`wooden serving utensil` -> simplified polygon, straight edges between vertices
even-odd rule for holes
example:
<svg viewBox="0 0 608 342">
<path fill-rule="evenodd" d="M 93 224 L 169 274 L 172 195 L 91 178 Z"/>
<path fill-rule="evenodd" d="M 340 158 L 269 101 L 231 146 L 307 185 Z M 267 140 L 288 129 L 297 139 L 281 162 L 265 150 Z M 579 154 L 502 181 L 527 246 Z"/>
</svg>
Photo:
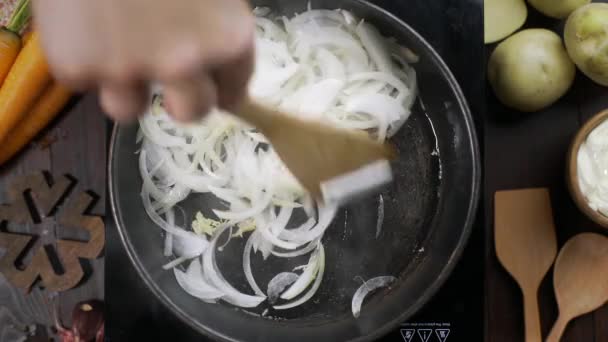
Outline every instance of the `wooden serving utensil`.
<svg viewBox="0 0 608 342">
<path fill-rule="evenodd" d="M 557 244 L 550 200 L 548 189 L 540 188 L 496 192 L 495 197 L 495 247 L 499 261 L 517 282 L 523 292 L 524 302 L 525 334 L 527 342 L 541 342 L 541 336 L 540 320 L 537 295 L 538 289 L 544 277 L 551 266 L 557 253 Z"/>
<path fill-rule="evenodd" d="M 387 160 L 396 157 L 396 152 L 390 145 L 373 140 L 362 132 L 354 132 L 336 128 L 313 121 L 301 119 L 272 108 L 247 100 L 236 113 L 238 117 L 250 123 L 264 134 L 287 167 L 306 189 L 317 199 L 327 200 L 328 192 L 331 192 L 332 200 L 342 202 L 376 190 L 393 179 Z M 328 184 L 332 180 L 338 180 L 333 188 L 328 190 L 323 188 L 324 183 Z"/>
<path fill-rule="evenodd" d="M 559 308 L 559 317 L 548 337 L 547 342 L 558 342 L 562 335 L 568 323 L 574 318 L 597 309 L 608 301 L 608 238 L 594 233 L 582 233 L 569 240 L 559 253 L 554 270 L 554 282 L 555 292 Z"/>
</svg>

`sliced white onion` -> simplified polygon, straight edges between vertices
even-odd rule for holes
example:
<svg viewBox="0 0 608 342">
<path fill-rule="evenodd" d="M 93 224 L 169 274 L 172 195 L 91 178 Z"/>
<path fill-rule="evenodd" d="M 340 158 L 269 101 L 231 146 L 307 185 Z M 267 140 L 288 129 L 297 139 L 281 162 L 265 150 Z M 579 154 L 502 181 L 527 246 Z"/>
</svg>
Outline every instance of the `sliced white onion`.
<svg viewBox="0 0 608 342">
<path fill-rule="evenodd" d="M 358 318 L 360 314 L 362 304 L 366 296 L 373 291 L 379 288 L 389 286 L 398 279 L 393 276 L 381 276 L 370 279 L 363 284 L 355 293 L 352 300 L 352 312 L 354 317 Z"/>
<path fill-rule="evenodd" d="M 334 22 L 336 26 L 346 24 L 344 17 L 339 11 L 323 9 L 310 9 L 305 12 L 298 14 L 291 19 L 291 24 L 296 25 L 300 25 L 311 22 Z"/>
<path fill-rule="evenodd" d="M 139 120 L 140 124 L 140 128 L 145 137 L 152 140 L 157 144 L 164 147 L 179 146 L 186 145 L 186 140 L 182 137 L 178 137 L 168 134 L 158 126 L 158 124 L 153 115 L 148 115 L 143 117 Z"/>
<path fill-rule="evenodd" d="M 256 223 L 257 229 L 266 240 L 273 245 L 280 247 L 284 249 L 291 250 L 296 249 L 299 245 L 299 244 L 282 240 L 277 237 L 272 231 L 272 227 L 268 227 L 268 224 L 260 214 L 256 218 Z M 288 222 L 280 223 L 274 225 L 277 226 L 280 228 L 275 228 L 277 230 L 277 235 L 284 230 L 285 224 Z M 283 207 L 281 211 L 285 210 L 291 212 L 293 208 L 287 208 Z"/>
<path fill-rule="evenodd" d="M 175 236 L 173 239 L 173 252 L 177 257 L 193 258 L 200 255 L 208 248 L 209 244 L 205 237 L 188 231 L 186 231 L 186 235 L 182 236 L 182 235 Z"/>
<path fill-rule="evenodd" d="M 312 254 L 310 258 L 307 266 L 299 277 L 289 288 L 289 289 L 282 294 L 281 297 L 283 299 L 289 300 L 294 298 L 304 291 L 310 284 L 313 280 L 318 270 L 319 262 L 319 255 L 321 248 L 320 246 L 319 249 L 316 253 Z"/>
<path fill-rule="evenodd" d="M 238 211 L 227 211 L 213 210 L 214 214 L 221 219 L 237 221 L 243 221 L 252 217 L 260 213 L 267 207 L 270 202 L 272 195 L 271 193 L 265 193 L 263 198 L 257 203 L 253 206 L 246 210 Z"/>
<path fill-rule="evenodd" d="M 331 223 L 334 217 L 338 207 L 327 205 L 326 206 L 319 208 L 319 219 L 316 225 L 311 229 L 307 231 L 299 233 L 292 241 L 298 242 L 302 244 L 316 239 L 322 237 L 325 231 Z"/>
<path fill-rule="evenodd" d="M 345 82 L 337 79 L 326 79 L 317 83 L 306 86 L 299 89 L 295 92 L 284 99 L 281 104 L 281 108 L 288 112 L 298 114 L 303 118 L 313 120 L 318 120 L 330 107 L 334 105 L 341 90 L 344 86 Z"/>
<path fill-rule="evenodd" d="M 222 299 L 234 305 L 246 308 L 256 307 L 267 298 L 264 296 L 253 296 L 242 293 L 236 289 L 226 281 L 217 268 L 215 261 L 215 246 L 218 238 L 229 226 L 218 229 L 215 236 L 211 241 L 209 246 L 203 255 L 203 269 L 204 275 L 208 278 L 212 285 L 224 294 Z"/>
<path fill-rule="evenodd" d="M 275 250 L 271 250 L 271 252 L 274 256 L 282 258 L 290 258 L 307 254 L 314 250 L 317 246 L 320 239 L 315 239 L 317 240 L 314 240 L 309 243 L 305 247 L 298 250 L 286 252 L 280 252 Z"/>
<path fill-rule="evenodd" d="M 295 267 L 294 266 L 293 271 L 295 271 L 302 270 L 306 268 L 307 265 L 300 265 Z"/>
<path fill-rule="evenodd" d="M 271 13 L 271 9 L 267 7 L 257 7 L 253 9 L 253 14 L 258 17 L 263 17 Z"/>
<path fill-rule="evenodd" d="M 344 66 L 337 56 L 329 50 L 325 48 L 319 48 L 316 52 L 316 57 L 318 61 L 318 66 L 320 69 L 322 76 L 329 79 L 344 80 L 346 77 L 346 71 Z"/>
<path fill-rule="evenodd" d="M 260 296 L 264 296 L 264 294 L 257 284 L 253 276 L 251 266 L 251 253 L 253 245 L 253 240 L 255 236 L 255 233 L 252 233 L 248 239 L 245 245 L 243 255 L 243 267 L 245 276 L 248 283 L 255 293 L 256 295 Z"/>
<path fill-rule="evenodd" d="M 280 237 L 287 240 L 293 240 L 298 238 L 298 235 L 302 233 L 302 232 L 306 232 L 313 228 L 317 223 L 317 221 L 313 218 L 309 218 L 309 219 L 298 227 L 293 229 L 284 230 L 280 232 Z"/>
<path fill-rule="evenodd" d="M 378 214 L 376 226 L 376 238 L 377 240 L 381 233 L 384 220 L 384 202 L 383 197 L 381 194 L 379 197 L 378 210 Z"/>
<path fill-rule="evenodd" d="M 143 200 L 144 209 L 153 222 L 164 230 L 168 233 L 186 238 L 192 237 L 195 234 L 179 228 L 173 225 L 170 225 L 157 214 L 153 208 L 150 200 L 149 193 L 143 189 L 141 196 Z"/>
<path fill-rule="evenodd" d="M 146 150 L 141 150 L 139 161 L 140 171 L 143 182 L 143 186 L 150 194 L 154 199 L 156 201 L 164 206 L 172 206 L 186 198 L 191 191 L 185 187 L 178 185 L 164 191 L 159 188 L 152 180 L 152 172 L 158 168 L 154 167 L 149 173 L 146 161 Z M 164 163 L 164 159 L 159 163 L 159 167 Z"/>
<path fill-rule="evenodd" d="M 164 254 L 172 259 L 164 268 L 174 268 L 180 285 L 189 293 L 208 301 L 223 300 L 236 306 L 257 307 L 266 297 L 255 280 L 251 262 L 251 252 L 261 252 L 264 260 L 270 257 L 289 258 L 309 254 L 310 258 L 300 277 L 289 271 L 271 281 L 272 300 L 282 292 L 281 298 L 293 301 L 275 308 L 285 309 L 299 305 L 310 299 L 320 286 L 325 266 L 324 252 L 321 240 L 336 215 L 337 207 L 317 204 L 287 168 L 264 136 L 247 123 L 214 107 L 200 122 L 186 125 L 175 122 L 162 106 L 162 88 L 152 88 L 153 100 L 148 112 L 140 120 L 136 142 L 140 144 L 139 167 L 143 182 L 141 194 L 144 208 L 153 222 L 165 231 Z M 256 8 L 255 44 L 256 48 L 255 72 L 249 85 L 249 96 L 260 102 L 281 108 L 302 118 L 315 120 L 346 129 L 363 131 L 381 141 L 395 134 L 409 117 L 417 92 L 416 74 L 405 48 L 385 38 L 371 25 L 358 19 L 349 11 L 312 9 L 293 17 L 274 20 L 268 8 Z M 232 287 L 222 275 L 215 261 L 218 236 L 234 225 L 240 226 L 237 234 L 231 234 L 224 244 L 248 231 L 254 230 L 247 239 L 243 253 L 243 272 L 255 295 L 245 294 Z M 210 194 L 220 201 L 220 205 L 209 208 L 222 223 L 216 228 L 211 242 L 187 229 L 188 222 L 175 223 L 175 207 L 192 193 Z M 186 274 L 174 267 L 201 254 L 202 269 L 192 282 L 191 278 L 197 264 L 192 262 Z M 375 236 L 380 234 L 384 213 L 381 197 Z M 292 218 L 306 214 L 300 227 L 291 227 Z M 218 297 L 210 296 L 210 288 L 222 294 Z M 199 280 L 209 287 L 199 287 Z M 207 209 L 199 208 L 208 215 Z"/>
<path fill-rule="evenodd" d="M 173 249 L 173 235 L 167 232 L 165 234 L 165 239 L 164 250 L 163 255 L 167 257 L 171 256 Z M 175 222 L 174 213 L 172 209 L 169 209 L 165 214 L 166 220 L 167 218 L 167 223 L 172 226 L 175 226 Z"/>
<path fill-rule="evenodd" d="M 136 135 L 136 142 L 137 144 L 141 143 L 142 140 L 144 136 L 142 131 L 141 128 L 138 127 L 138 129 Z"/>
<path fill-rule="evenodd" d="M 377 30 L 371 25 L 362 21 L 356 28 L 356 32 L 370 57 L 380 71 L 385 72 L 391 72 L 392 68 L 392 63 L 387 50 L 383 48 L 382 38 Z"/>
<path fill-rule="evenodd" d="M 177 268 L 173 269 L 178 284 L 188 293 L 193 296 L 208 302 L 214 302 L 214 300 L 222 297 L 223 293 L 204 281 L 201 265 L 198 259 L 194 259 L 185 273 Z"/>
<path fill-rule="evenodd" d="M 318 270 L 316 274 L 316 278 L 310 290 L 304 295 L 298 299 L 292 302 L 287 303 L 282 305 L 272 307 L 277 310 L 282 310 L 291 308 L 296 307 L 305 303 L 309 300 L 315 295 L 321 284 L 323 277 L 325 269 L 325 253 L 323 245 L 319 243 L 319 255 Z"/>
<path fill-rule="evenodd" d="M 184 262 L 188 260 L 188 258 L 183 256 L 181 256 L 169 262 L 162 266 L 162 267 L 164 270 L 168 270 L 176 267 Z"/>
<path fill-rule="evenodd" d="M 376 80 L 377 81 L 384 82 L 398 90 L 402 94 L 407 94 L 412 91 L 402 81 L 392 74 L 379 72 L 362 72 L 352 75 L 348 80 L 349 82 L 364 81 Z"/>
<path fill-rule="evenodd" d="M 173 248 L 173 235 L 169 233 L 165 233 L 165 239 L 164 246 L 163 255 L 167 257 L 171 256 Z"/>
<path fill-rule="evenodd" d="M 283 272 L 278 274 L 274 277 L 271 280 L 268 284 L 267 290 L 267 294 L 269 303 L 274 304 L 279 297 L 279 296 L 288 286 L 292 284 L 297 280 L 299 276 L 295 273 L 291 272 Z"/>
</svg>

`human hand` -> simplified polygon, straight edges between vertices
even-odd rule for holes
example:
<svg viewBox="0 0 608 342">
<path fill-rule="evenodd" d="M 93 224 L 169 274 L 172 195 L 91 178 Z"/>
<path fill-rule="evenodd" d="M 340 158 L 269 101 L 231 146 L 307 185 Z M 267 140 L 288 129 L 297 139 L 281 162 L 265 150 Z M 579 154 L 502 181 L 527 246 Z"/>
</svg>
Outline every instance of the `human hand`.
<svg viewBox="0 0 608 342">
<path fill-rule="evenodd" d="M 150 82 L 158 82 L 163 88 L 163 101 L 171 114 L 179 121 L 189 121 L 201 116 L 214 106 L 230 110 L 246 95 L 247 84 L 253 68 L 254 19 L 246 0 L 185 0 L 175 1 L 153 0 L 36 0 L 34 6 L 36 23 L 53 74 L 58 80 L 78 89 L 99 88 L 101 105 L 108 115 L 118 121 L 129 121 L 140 115 L 147 104 Z"/>
</svg>

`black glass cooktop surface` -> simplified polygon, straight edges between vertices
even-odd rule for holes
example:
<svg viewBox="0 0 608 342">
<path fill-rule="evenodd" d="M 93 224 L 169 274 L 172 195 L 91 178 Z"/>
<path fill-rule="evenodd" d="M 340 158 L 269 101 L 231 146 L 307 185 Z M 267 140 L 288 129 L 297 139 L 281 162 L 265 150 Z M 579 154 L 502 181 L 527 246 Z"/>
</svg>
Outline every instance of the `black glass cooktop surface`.
<svg viewBox="0 0 608 342">
<path fill-rule="evenodd" d="M 482 0 L 379 0 L 374 2 L 400 17 L 422 35 L 442 57 L 457 78 L 467 98 L 478 127 L 480 126 L 484 95 L 483 68 L 483 39 Z M 380 341 L 481 341 L 483 336 L 483 219 L 480 215 L 475 225 L 468 245 L 461 260 L 446 283 L 427 305 L 416 315 L 385 337 Z M 131 264 L 123 248 L 110 215 L 107 216 L 106 287 L 107 314 L 106 341 L 202 341 L 206 340 L 164 308 L 160 302 L 146 287 Z M 478 128 L 478 138 L 483 136 Z"/>
</svg>

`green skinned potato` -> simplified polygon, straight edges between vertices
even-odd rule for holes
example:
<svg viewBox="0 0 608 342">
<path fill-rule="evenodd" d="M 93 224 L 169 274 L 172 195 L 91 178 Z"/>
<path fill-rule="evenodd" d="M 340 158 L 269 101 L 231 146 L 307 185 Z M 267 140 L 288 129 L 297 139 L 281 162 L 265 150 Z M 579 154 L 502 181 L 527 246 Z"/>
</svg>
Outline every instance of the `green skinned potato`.
<svg viewBox="0 0 608 342">
<path fill-rule="evenodd" d="M 547 16 L 559 19 L 563 19 L 567 17 L 574 11 L 578 8 L 591 2 L 591 0 L 528 0 L 531 5 L 540 12 Z"/>
<path fill-rule="evenodd" d="M 593 3 L 577 9 L 568 19 L 565 26 L 564 35 L 565 44 L 569 55 L 581 72 L 597 83 L 604 86 L 608 86 L 608 4 L 604 3 Z"/>
<path fill-rule="evenodd" d="M 576 73 L 576 68 L 570 59 L 559 36 L 553 32 L 545 29 L 527 29 L 514 34 L 498 45 L 490 57 L 488 68 L 488 79 L 491 86 L 498 99 L 506 106 L 524 112 L 535 112 L 551 105 L 566 93 L 572 84 Z"/>
<path fill-rule="evenodd" d="M 489 44 L 501 40 L 510 35 L 522 26 L 526 20 L 528 13 L 526 4 L 524 0 L 484 0 L 484 43 Z"/>
</svg>

